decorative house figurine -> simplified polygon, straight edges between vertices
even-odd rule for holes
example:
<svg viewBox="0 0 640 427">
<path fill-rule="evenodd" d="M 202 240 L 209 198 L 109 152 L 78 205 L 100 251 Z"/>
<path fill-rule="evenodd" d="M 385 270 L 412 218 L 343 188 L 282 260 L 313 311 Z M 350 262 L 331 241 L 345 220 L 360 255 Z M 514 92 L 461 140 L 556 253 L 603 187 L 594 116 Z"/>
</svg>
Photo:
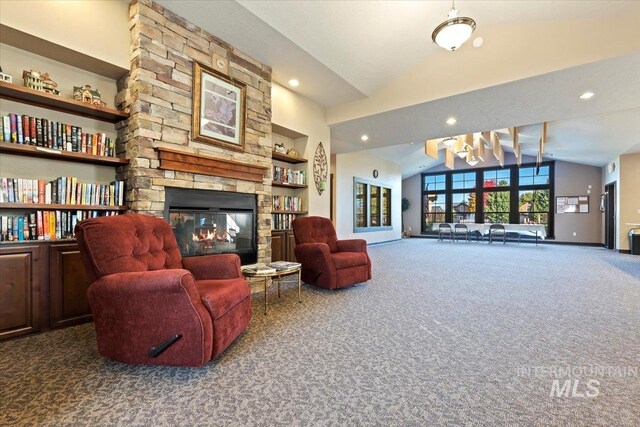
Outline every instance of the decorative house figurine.
<svg viewBox="0 0 640 427">
<path fill-rule="evenodd" d="M 23 71 L 24 86 L 38 91 L 43 91 L 43 83 L 41 74 L 39 70 L 33 67 L 30 71 L 24 70 Z"/>
<path fill-rule="evenodd" d="M 74 87 L 73 94 L 73 98 L 74 100 L 99 106 L 106 106 L 106 103 L 101 100 L 101 95 L 100 91 L 96 89 L 92 89 L 90 85 L 86 85 L 82 87 Z"/>
<path fill-rule="evenodd" d="M 42 84 L 43 88 L 42 90 L 47 93 L 50 93 L 55 95 L 59 95 L 60 94 L 59 90 L 55 89 L 57 88 L 57 83 L 50 78 L 48 73 L 43 73 L 42 76 Z"/>
<path fill-rule="evenodd" d="M 12 78 L 10 75 L 3 73 L 1 66 L 0 68 L 0 81 L 7 83 L 12 83 Z"/>
<path fill-rule="evenodd" d="M 286 154 L 286 149 L 283 143 L 275 143 L 274 147 L 274 151 L 277 151 L 275 152 Z"/>
</svg>

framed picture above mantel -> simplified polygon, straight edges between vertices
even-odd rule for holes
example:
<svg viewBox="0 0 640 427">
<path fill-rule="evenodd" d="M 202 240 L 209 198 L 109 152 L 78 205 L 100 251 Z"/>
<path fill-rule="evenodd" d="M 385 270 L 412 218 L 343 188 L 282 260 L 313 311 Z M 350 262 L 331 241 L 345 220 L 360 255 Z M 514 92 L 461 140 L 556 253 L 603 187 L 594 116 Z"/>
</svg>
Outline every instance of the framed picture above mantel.
<svg viewBox="0 0 640 427">
<path fill-rule="evenodd" d="M 246 108 L 246 85 L 198 62 L 194 61 L 193 72 L 192 133 L 193 140 L 211 144 L 238 151 L 244 151 L 244 143 Z"/>
</svg>

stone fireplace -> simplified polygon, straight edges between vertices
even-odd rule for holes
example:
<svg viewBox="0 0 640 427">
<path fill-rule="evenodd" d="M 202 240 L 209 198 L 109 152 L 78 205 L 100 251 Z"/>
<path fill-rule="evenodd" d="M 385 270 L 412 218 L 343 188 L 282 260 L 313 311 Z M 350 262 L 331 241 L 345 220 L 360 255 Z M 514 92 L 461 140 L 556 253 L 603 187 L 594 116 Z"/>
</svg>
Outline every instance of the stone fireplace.
<svg viewBox="0 0 640 427">
<path fill-rule="evenodd" d="M 271 257 L 271 69 L 151 0 L 134 0 L 130 7 L 130 24 L 132 40 L 130 73 L 118 81 L 117 106 L 130 114 L 130 118 L 118 125 L 119 149 L 131 162 L 118 171 L 118 178 L 126 181 L 127 192 L 126 199 L 130 211 L 163 217 L 181 229 L 179 233 L 188 233 L 184 226 L 193 228 L 190 244 L 184 243 L 185 254 L 234 250 L 247 262 L 269 262 Z M 192 73 L 194 60 L 212 68 L 223 62 L 227 76 L 246 85 L 245 150 L 237 151 L 193 140 L 191 134 L 192 112 Z M 181 190 L 188 190 L 196 194 L 213 193 L 219 196 L 232 193 L 248 196 L 252 202 L 252 228 L 247 236 L 244 222 L 249 217 L 224 211 L 224 206 L 174 203 L 174 195 Z M 225 164 L 203 166 L 199 169 L 172 167 L 166 157 L 170 155 L 193 162 L 216 162 Z M 245 251 L 247 241 L 253 242 L 253 254 Z M 248 168 L 254 171 L 249 174 L 242 172 Z"/>
<path fill-rule="evenodd" d="M 165 191 L 165 206 L 164 217 L 169 223 L 176 237 L 182 257 L 213 254 L 234 253 L 240 256 L 242 264 L 256 263 L 257 253 L 256 231 L 257 221 L 256 196 L 249 194 L 204 190 L 168 188 Z"/>
</svg>

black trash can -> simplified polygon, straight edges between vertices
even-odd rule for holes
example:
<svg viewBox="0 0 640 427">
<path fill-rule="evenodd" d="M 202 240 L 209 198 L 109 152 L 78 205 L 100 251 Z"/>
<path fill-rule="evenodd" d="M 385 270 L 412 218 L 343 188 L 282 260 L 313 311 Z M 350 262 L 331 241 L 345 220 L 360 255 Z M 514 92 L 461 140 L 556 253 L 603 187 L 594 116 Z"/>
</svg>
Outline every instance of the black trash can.
<svg viewBox="0 0 640 427">
<path fill-rule="evenodd" d="M 629 232 L 628 234 L 629 238 L 629 243 L 630 253 L 636 255 L 640 255 L 640 228 L 632 228 Z"/>
</svg>

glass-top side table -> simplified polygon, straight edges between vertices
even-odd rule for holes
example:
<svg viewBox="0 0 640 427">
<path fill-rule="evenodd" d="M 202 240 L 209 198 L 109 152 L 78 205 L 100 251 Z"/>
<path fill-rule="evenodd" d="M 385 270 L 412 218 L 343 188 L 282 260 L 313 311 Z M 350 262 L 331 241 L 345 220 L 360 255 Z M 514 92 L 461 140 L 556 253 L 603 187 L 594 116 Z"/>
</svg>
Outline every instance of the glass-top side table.
<svg viewBox="0 0 640 427">
<path fill-rule="evenodd" d="M 246 278 L 251 277 L 262 277 L 264 285 L 264 314 L 267 315 L 267 285 L 268 279 L 277 280 L 278 286 L 278 296 L 280 299 L 281 293 L 281 287 L 282 277 L 297 274 L 298 288 L 298 297 L 299 303 L 302 303 L 301 296 L 301 267 L 299 266 L 294 268 L 282 270 L 277 270 L 274 272 L 260 273 L 262 272 L 255 272 L 244 269 L 241 271 Z"/>
</svg>

